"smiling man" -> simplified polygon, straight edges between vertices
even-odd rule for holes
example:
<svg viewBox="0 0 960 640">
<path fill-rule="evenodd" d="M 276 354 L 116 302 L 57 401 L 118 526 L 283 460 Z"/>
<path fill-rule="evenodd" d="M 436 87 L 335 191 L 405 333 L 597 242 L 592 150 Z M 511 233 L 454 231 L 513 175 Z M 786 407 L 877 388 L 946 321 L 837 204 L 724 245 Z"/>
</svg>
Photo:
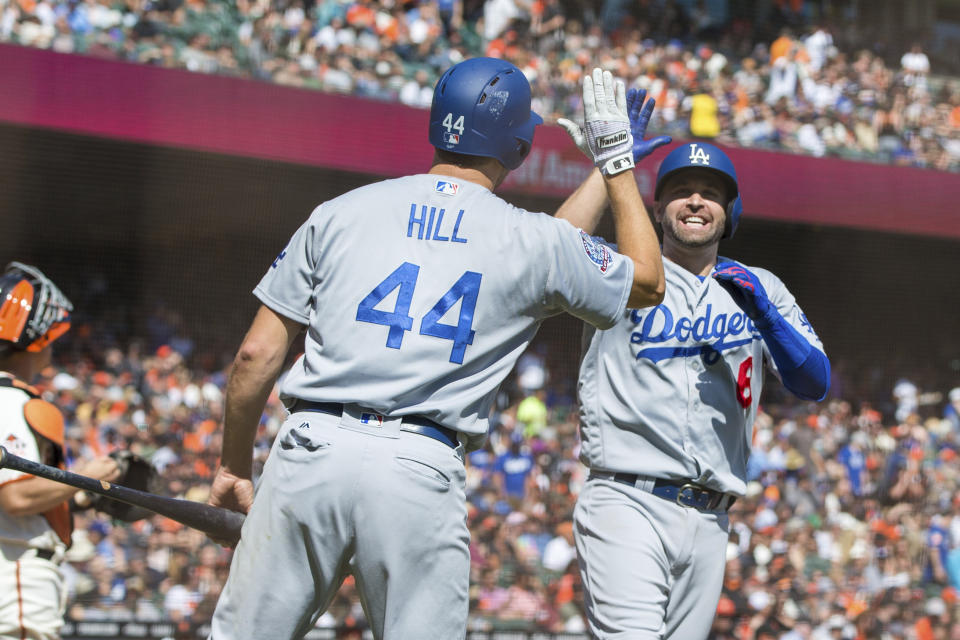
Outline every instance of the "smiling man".
<svg viewBox="0 0 960 640">
<path fill-rule="evenodd" d="M 703 640 L 709 631 L 722 588 L 729 523 L 727 510 L 745 491 L 746 466 L 766 361 L 791 392 L 804 399 L 821 400 L 829 386 L 829 362 L 812 327 L 783 283 L 770 272 L 718 256 L 719 241 L 734 234 L 743 208 L 734 165 L 721 149 L 698 141 L 676 147 L 663 161 L 657 176 L 655 217 L 661 228 L 667 293 L 659 306 L 627 310 L 615 327 L 604 331 L 588 327 L 580 373 L 582 459 L 592 471 L 580 495 L 574 516 L 575 533 L 591 633 L 601 640 Z M 596 173 L 557 213 L 590 233 L 597 225 L 605 203 L 600 176 Z M 636 160 L 663 142 L 644 141 L 643 94 L 631 92 L 629 102 Z"/>
</svg>

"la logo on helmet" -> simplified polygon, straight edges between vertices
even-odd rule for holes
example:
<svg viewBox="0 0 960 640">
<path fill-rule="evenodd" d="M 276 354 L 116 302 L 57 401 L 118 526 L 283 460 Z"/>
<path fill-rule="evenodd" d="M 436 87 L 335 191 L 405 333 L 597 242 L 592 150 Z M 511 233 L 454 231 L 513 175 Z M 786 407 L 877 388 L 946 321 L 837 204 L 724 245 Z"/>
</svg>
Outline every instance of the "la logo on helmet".
<svg viewBox="0 0 960 640">
<path fill-rule="evenodd" d="M 697 143 L 691 144 L 691 149 L 689 159 L 691 164 L 698 164 L 702 163 L 704 165 L 709 166 L 710 162 L 710 157 Z"/>
</svg>

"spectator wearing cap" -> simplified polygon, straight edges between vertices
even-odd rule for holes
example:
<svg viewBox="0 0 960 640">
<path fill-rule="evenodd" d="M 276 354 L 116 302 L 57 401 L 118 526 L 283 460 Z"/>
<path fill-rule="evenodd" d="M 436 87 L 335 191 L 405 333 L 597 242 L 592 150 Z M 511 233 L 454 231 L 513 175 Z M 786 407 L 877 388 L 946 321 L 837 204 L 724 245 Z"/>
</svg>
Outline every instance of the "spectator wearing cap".
<svg viewBox="0 0 960 640">
<path fill-rule="evenodd" d="M 504 453 L 497 457 L 494 468 L 494 483 L 500 494 L 505 496 L 515 508 L 519 507 L 527 494 L 529 481 L 534 467 L 534 458 L 523 446 L 524 442 L 523 436 L 518 433 L 511 434 L 509 449 Z"/>
</svg>

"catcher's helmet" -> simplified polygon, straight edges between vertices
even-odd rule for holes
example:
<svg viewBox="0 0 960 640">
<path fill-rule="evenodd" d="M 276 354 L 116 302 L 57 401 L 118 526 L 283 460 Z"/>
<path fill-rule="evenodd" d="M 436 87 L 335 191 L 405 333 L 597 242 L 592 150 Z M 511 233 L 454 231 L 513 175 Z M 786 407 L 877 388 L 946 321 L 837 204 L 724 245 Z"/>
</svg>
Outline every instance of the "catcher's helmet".
<svg viewBox="0 0 960 640">
<path fill-rule="evenodd" d="M 683 144 L 671 151 L 659 166 L 655 190 L 655 199 L 659 200 L 662 187 L 668 177 L 679 171 L 696 168 L 710 170 L 720 175 L 728 185 L 729 200 L 726 209 L 726 220 L 723 238 L 733 237 L 742 211 L 742 201 L 739 193 L 737 176 L 732 162 L 722 150 L 712 144 L 700 142 Z"/>
<path fill-rule="evenodd" d="M 429 141 L 437 149 L 453 153 L 494 158 L 510 170 L 518 168 L 531 148 L 535 127 L 543 122 L 541 117 L 531 111 L 531 92 L 529 83 L 521 71 L 509 62 L 492 58 L 474 58 L 456 64 L 443 74 L 435 87 L 430 117 Z"/>
<path fill-rule="evenodd" d="M 17 262 L 11 262 L 0 276 L 0 345 L 33 352 L 38 352 L 64 334 L 70 327 L 73 306 L 63 293 L 39 269 Z"/>
</svg>

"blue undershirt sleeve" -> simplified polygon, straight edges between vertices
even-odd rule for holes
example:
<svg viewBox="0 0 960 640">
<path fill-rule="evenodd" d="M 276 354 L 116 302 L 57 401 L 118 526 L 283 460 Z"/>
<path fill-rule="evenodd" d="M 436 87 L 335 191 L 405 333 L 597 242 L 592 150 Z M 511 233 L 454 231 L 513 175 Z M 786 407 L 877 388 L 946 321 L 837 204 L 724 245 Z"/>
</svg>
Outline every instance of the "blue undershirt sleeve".
<svg viewBox="0 0 960 640">
<path fill-rule="evenodd" d="M 755 323 L 777 368 L 784 386 L 801 399 L 820 401 L 826 396 L 830 385 L 830 363 L 825 354 L 813 346 L 780 314 L 775 311 L 769 315 L 774 317 L 766 317 Z"/>
</svg>

